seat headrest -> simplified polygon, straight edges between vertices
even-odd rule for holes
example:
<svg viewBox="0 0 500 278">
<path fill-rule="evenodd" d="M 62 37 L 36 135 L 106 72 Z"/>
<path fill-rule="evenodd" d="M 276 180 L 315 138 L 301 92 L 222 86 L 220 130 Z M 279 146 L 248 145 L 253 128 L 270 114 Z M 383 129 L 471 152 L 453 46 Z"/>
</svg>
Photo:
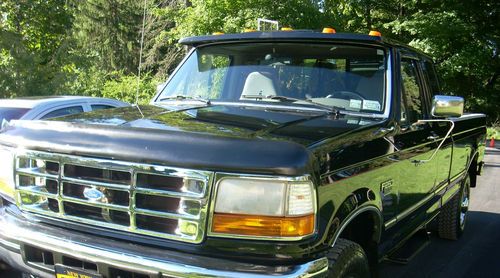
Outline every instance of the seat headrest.
<svg viewBox="0 0 500 278">
<path fill-rule="evenodd" d="M 269 96 L 273 96 L 277 95 L 275 83 L 276 77 L 274 74 L 269 71 L 266 72 L 260 71 L 259 72 L 255 71 L 248 74 L 242 92 L 240 99 L 244 99 L 244 96 L 252 96 L 256 95 Z"/>
</svg>

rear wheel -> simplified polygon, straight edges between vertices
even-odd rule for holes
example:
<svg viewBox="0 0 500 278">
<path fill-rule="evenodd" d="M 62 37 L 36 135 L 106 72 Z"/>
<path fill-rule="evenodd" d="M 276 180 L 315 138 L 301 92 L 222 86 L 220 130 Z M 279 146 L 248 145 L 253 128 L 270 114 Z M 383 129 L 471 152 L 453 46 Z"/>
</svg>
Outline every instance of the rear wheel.
<svg viewBox="0 0 500 278">
<path fill-rule="evenodd" d="M 330 251 L 327 256 L 329 260 L 329 272 L 328 277 L 333 278 L 369 278 L 371 275 L 367 256 L 362 247 L 358 244 L 352 241 L 344 239 L 338 239 L 333 247 Z"/>
<path fill-rule="evenodd" d="M 438 218 L 438 233 L 439 237 L 446 239 L 452 240 L 456 240 L 462 235 L 465 228 L 470 199 L 470 177 L 471 176 L 467 175 L 463 182 L 459 193 L 454 196 L 442 209 Z"/>
</svg>

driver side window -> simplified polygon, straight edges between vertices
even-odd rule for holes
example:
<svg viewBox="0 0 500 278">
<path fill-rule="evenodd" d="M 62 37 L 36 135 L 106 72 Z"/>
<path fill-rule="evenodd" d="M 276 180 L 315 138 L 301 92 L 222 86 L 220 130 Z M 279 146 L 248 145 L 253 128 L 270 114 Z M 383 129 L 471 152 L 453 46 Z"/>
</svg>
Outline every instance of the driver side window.
<svg viewBox="0 0 500 278">
<path fill-rule="evenodd" d="M 401 62 L 402 94 L 401 117 L 401 122 L 403 123 L 410 124 L 415 122 L 424 117 L 422 96 L 423 91 L 421 85 L 418 79 L 417 70 L 417 61 L 413 59 L 403 58 Z"/>
</svg>

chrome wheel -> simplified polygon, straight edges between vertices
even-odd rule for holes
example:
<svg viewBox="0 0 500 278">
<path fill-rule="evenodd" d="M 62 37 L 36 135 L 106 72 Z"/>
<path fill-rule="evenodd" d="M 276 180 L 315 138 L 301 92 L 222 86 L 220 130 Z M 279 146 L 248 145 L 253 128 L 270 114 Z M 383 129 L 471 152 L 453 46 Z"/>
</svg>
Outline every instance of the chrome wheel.
<svg viewBox="0 0 500 278">
<path fill-rule="evenodd" d="M 468 184 L 464 184 L 463 189 L 460 208 L 459 222 L 461 231 L 462 230 L 464 230 L 466 221 L 466 218 L 469 206 L 469 188 Z"/>
</svg>

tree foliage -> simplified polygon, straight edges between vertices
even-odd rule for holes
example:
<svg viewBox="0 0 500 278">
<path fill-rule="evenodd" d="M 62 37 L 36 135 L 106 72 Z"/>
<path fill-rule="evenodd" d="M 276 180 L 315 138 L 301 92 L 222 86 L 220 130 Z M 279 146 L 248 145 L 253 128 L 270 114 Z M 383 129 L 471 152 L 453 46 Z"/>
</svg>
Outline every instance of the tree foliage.
<svg viewBox="0 0 500 278">
<path fill-rule="evenodd" d="M 3 0 L 0 4 L 0 51 L 0 94 L 8 97 L 30 95 L 36 94 L 41 95 L 49 94 L 53 91 L 59 89 L 61 82 L 65 79 L 66 71 L 68 44 L 68 32 L 72 24 L 72 15 L 64 0 L 23 0 L 19 1 L 9 0 Z"/>
<path fill-rule="evenodd" d="M 324 7 L 325 13 L 331 16 L 333 22 L 342 30 L 352 32 L 366 32 L 371 29 L 379 29 L 386 36 L 406 43 L 431 55 L 435 60 L 442 79 L 441 85 L 443 92 L 463 96 L 467 99 L 467 108 L 472 111 L 480 111 L 488 113 L 493 119 L 499 116 L 500 92 L 500 63 L 499 52 L 500 2 L 488 0 L 478 0 L 459 2 L 452 0 L 433 1 L 429 0 L 389 0 L 385 1 L 365 0 L 324 0 Z"/>
</svg>

